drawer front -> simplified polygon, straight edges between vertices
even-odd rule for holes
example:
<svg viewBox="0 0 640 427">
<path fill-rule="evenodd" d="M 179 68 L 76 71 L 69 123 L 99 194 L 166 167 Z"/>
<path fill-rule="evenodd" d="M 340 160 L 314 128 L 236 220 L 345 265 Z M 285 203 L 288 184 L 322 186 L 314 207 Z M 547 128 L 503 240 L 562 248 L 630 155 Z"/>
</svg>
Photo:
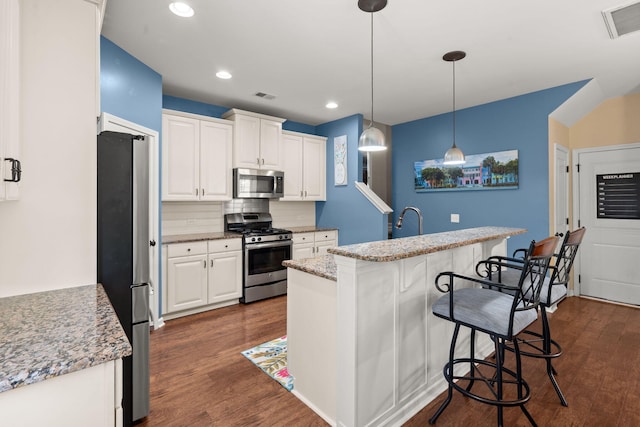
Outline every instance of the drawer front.
<svg viewBox="0 0 640 427">
<path fill-rule="evenodd" d="M 314 241 L 314 233 L 293 233 L 292 236 L 292 240 L 293 244 L 313 243 Z"/>
<path fill-rule="evenodd" d="M 193 255 L 207 254 L 207 241 L 199 241 L 197 242 L 191 242 L 181 243 L 169 244 L 167 248 L 167 255 L 169 258 L 186 256 Z"/>
<path fill-rule="evenodd" d="M 315 235 L 315 241 L 317 242 L 322 241 L 337 240 L 337 231 L 335 230 L 332 230 L 328 231 L 324 231 L 316 232 Z"/>
<path fill-rule="evenodd" d="M 233 239 L 229 239 L 211 240 L 208 243 L 208 253 L 224 252 L 233 251 L 238 251 L 242 249 L 242 239 L 238 238 Z"/>
</svg>

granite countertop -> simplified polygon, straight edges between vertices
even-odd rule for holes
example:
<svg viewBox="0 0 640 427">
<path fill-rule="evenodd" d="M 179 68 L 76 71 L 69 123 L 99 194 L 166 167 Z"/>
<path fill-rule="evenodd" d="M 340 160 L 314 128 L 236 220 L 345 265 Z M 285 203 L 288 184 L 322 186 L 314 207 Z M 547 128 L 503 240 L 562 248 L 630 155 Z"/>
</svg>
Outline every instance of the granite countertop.
<svg viewBox="0 0 640 427">
<path fill-rule="evenodd" d="M 101 285 L 85 286 L 0 298 L 0 393 L 9 390 L 94 366 L 131 355 L 131 347 L 106 294 Z"/>
<path fill-rule="evenodd" d="M 509 236 L 526 233 L 527 229 L 488 226 L 417 236 L 335 247 L 327 249 L 329 253 L 346 257 L 376 262 L 387 262 L 450 249 L 457 247 Z"/>
<path fill-rule="evenodd" d="M 231 239 L 238 239 L 242 237 L 241 234 L 233 232 L 211 232 L 207 233 L 199 233 L 179 235 L 162 235 L 162 244 L 183 243 L 187 242 L 204 241 L 210 240 Z"/>
<path fill-rule="evenodd" d="M 305 226 L 299 226 L 295 227 L 282 227 L 289 230 L 295 233 L 313 232 L 320 231 L 326 231 L 339 230 L 336 228 L 327 227 Z"/>
<path fill-rule="evenodd" d="M 291 260 L 283 261 L 283 266 L 292 268 L 321 277 L 325 278 L 332 281 L 337 281 L 337 269 L 333 255 L 322 255 L 317 257 L 298 260 Z"/>
</svg>

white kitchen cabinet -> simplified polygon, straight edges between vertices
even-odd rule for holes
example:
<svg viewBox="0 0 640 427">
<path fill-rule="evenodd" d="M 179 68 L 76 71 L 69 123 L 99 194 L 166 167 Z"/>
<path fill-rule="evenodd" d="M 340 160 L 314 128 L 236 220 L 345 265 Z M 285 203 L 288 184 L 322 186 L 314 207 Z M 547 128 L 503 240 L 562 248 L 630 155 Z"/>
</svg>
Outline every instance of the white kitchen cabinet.
<svg viewBox="0 0 640 427">
<path fill-rule="evenodd" d="M 232 178 L 231 170 L 233 125 L 229 121 L 174 111 L 164 110 L 162 139 L 163 157 L 163 168 L 162 172 L 163 184 L 163 201 L 225 201 L 232 199 Z"/>
<path fill-rule="evenodd" d="M 282 123 L 285 119 L 240 110 L 232 109 L 223 114 L 223 118 L 233 121 L 234 132 L 233 147 L 233 158 L 232 162 L 234 168 L 243 168 L 273 170 L 282 170 L 281 155 L 281 145 Z"/>
<path fill-rule="evenodd" d="M 171 312 L 184 310 L 201 306 L 207 304 L 208 285 L 207 280 L 207 242 L 195 242 L 193 243 L 183 243 L 168 245 L 167 250 L 167 276 L 166 285 L 167 311 Z"/>
<path fill-rule="evenodd" d="M 326 254 L 328 248 L 334 247 L 338 245 L 338 230 L 330 230 L 326 231 L 314 232 L 316 252 L 316 256 Z"/>
<path fill-rule="evenodd" d="M 0 91 L 1 95 L 0 100 L 0 201 L 9 200 L 15 200 L 19 198 L 19 182 L 9 182 L 4 179 L 14 180 L 18 179 L 18 171 L 20 156 L 20 45 L 19 39 L 20 31 L 20 6 L 18 0 L 8 0 L 0 3 Z"/>
<path fill-rule="evenodd" d="M 310 258 L 314 256 L 315 251 L 314 245 L 315 241 L 313 232 L 309 232 L 305 233 L 293 233 L 292 238 L 292 260 L 298 260 L 306 258 Z"/>
<path fill-rule="evenodd" d="M 200 312 L 236 303 L 242 296 L 242 240 L 238 238 L 170 244 L 166 245 L 165 273 L 166 277 L 165 284 L 163 288 L 164 302 L 163 317 L 170 319 Z"/>
<path fill-rule="evenodd" d="M 284 190 L 284 196 L 281 200 L 293 201 L 297 200 L 306 201 L 321 201 L 326 200 L 326 138 L 317 136 L 287 131 L 282 131 L 282 169 L 285 173 Z"/>
<path fill-rule="evenodd" d="M 212 304 L 240 298 L 242 297 L 242 262 L 241 239 L 231 240 L 209 241 L 209 248 L 208 261 L 209 265 L 208 280 L 208 303 Z"/>
<path fill-rule="evenodd" d="M 293 243 L 292 250 L 292 259 L 297 260 L 305 258 L 309 258 L 321 255 L 326 254 L 328 248 L 337 246 L 338 242 L 338 230 L 328 230 L 326 231 L 307 232 L 299 233 L 293 233 L 292 238 Z"/>
</svg>

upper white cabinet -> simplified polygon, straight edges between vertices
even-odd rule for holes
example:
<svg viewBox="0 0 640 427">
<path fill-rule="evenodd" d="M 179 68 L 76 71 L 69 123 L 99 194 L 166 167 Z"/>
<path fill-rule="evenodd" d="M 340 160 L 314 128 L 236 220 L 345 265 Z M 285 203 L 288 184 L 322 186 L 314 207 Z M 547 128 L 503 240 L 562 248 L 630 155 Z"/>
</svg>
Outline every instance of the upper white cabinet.
<svg viewBox="0 0 640 427">
<path fill-rule="evenodd" d="M 232 175 L 231 170 L 233 134 L 232 122 L 209 117 L 164 110 L 162 133 L 163 167 L 162 171 L 163 189 L 162 201 L 195 201 L 199 200 L 214 201 L 230 200 L 232 196 Z"/>
<path fill-rule="evenodd" d="M 19 193 L 19 183 L 21 171 L 20 158 L 20 134 L 19 130 L 20 122 L 20 44 L 19 40 L 20 30 L 19 25 L 20 21 L 19 0 L 8 0 L 0 2 L 0 95 L 0 147 L 0 201 L 18 199 Z"/>
<path fill-rule="evenodd" d="M 233 167 L 272 170 L 282 170 L 281 149 L 282 124 L 285 119 L 240 110 L 232 109 L 223 114 L 223 118 L 231 120 L 234 124 Z"/>
<path fill-rule="evenodd" d="M 285 173 L 284 190 L 284 197 L 280 200 L 326 201 L 326 138 L 318 136 L 286 131 L 282 131 L 282 169 Z"/>
</svg>

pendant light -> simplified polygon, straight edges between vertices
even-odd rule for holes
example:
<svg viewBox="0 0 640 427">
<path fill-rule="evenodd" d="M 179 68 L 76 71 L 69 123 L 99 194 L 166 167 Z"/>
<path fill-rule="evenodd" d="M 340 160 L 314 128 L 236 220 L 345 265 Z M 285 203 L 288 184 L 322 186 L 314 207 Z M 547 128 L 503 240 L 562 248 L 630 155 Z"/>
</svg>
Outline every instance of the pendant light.
<svg viewBox="0 0 640 427">
<path fill-rule="evenodd" d="M 465 157 L 462 151 L 456 146 L 455 135 L 456 119 L 455 96 L 455 62 L 462 59 L 466 56 L 466 53 L 462 51 L 453 51 L 447 53 L 443 56 L 443 60 L 450 62 L 452 62 L 453 68 L 453 146 L 445 152 L 443 164 L 448 165 L 459 165 L 465 163 Z"/>
<path fill-rule="evenodd" d="M 373 99 L 374 95 L 373 84 L 373 13 L 383 9 L 387 5 L 387 0 L 358 0 L 358 7 L 363 11 L 371 14 L 371 120 L 368 128 L 363 131 L 359 138 L 358 149 L 361 151 L 381 151 L 386 149 L 384 134 L 378 129 L 373 126 L 374 121 L 373 114 Z"/>
</svg>

